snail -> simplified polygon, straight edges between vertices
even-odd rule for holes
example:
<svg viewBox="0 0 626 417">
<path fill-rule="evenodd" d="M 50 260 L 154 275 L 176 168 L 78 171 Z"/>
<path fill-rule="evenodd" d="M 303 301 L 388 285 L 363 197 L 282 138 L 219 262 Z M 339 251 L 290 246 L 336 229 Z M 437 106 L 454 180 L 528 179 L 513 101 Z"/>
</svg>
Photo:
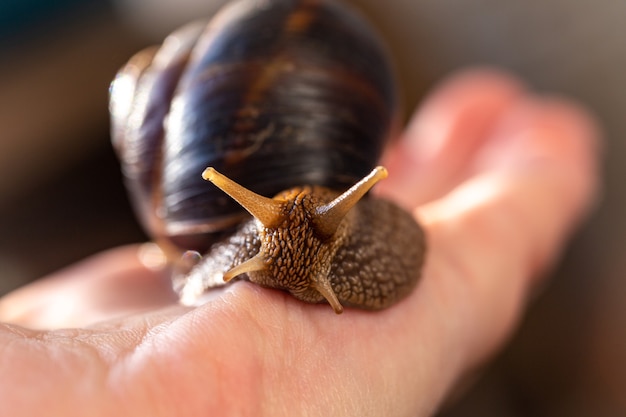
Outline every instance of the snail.
<svg viewBox="0 0 626 417">
<path fill-rule="evenodd" d="M 392 203 L 366 194 L 368 190 L 388 173 L 376 165 L 390 137 L 397 111 L 395 84 L 384 47 L 374 31 L 356 12 L 333 0 L 239 0 L 226 5 L 210 21 L 191 24 L 168 36 L 162 46 L 137 53 L 117 75 L 110 90 L 113 147 L 118 154 L 132 202 L 144 227 L 178 267 L 173 282 L 184 304 L 199 304 L 207 291 L 234 279 L 245 279 L 263 286 L 287 291 L 299 300 L 312 303 L 328 302 L 338 315 L 345 306 L 374 310 L 388 307 L 411 292 L 419 278 L 425 247 L 423 232 L 412 216 Z"/>
</svg>

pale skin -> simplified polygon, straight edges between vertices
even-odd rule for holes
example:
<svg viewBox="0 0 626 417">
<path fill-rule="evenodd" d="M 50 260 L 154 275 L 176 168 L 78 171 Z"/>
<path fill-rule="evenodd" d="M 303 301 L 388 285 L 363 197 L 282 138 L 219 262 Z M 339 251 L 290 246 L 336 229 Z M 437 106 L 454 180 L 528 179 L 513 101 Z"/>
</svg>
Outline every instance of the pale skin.
<svg viewBox="0 0 626 417">
<path fill-rule="evenodd" d="M 136 246 L 118 248 L 96 256 L 1 298 L 0 304 L 0 403 L 0 415 L 22 416 L 39 415 L 88 416 L 131 415 L 170 416 L 221 415 L 278 416 L 425 416 L 434 414 L 458 384 L 503 345 L 530 299 L 543 284 L 543 273 L 555 262 L 566 240 L 594 203 L 598 186 L 598 131 L 589 113 L 565 99 L 536 95 L 512 76 L 483 68 L 454 75 L 432 92 L 414 115 L 399 143 L 388 151 L 383 162 L 391 175 L 377 186 L 375 193 L 393 199 L 415 215 L 427 231 L 429 250 L 422 280 L 410 296 L 388 310 L 373 312 L 348 309 L 338 317 L 328 305 L 306 305 L 281 292 L 238 281 L 197 309 L 178 306 L 163 271 L 149 269 L 138 259 Z"/>
</svg>

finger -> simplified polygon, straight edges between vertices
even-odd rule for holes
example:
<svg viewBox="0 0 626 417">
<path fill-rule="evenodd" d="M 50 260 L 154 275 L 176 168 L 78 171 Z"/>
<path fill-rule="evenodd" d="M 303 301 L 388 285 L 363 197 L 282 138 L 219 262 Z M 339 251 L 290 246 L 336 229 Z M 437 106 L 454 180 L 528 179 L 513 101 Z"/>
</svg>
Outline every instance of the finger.
<svg viewBox="0 0 626 417">
<path fill-rule="evenodd" d="M 0 321 L 36 328 L 78 327 L 121 316 L 160 307 L 174 303 L 176 299 L 171 289 L 170 281 L 159 262 L 158 253 L 149 247 L 132 245 L 111 250 L 92 257 L 75 265 L 13 292 L 0 299 Z"/>
<path fill-rule="evenodd" d="M 517 103 L 504 117 L 481 151 L 474 156 L 475 175 L 444 197 L 417 210 L 417 214 L 427 229 L 432 250 L 429 256 L 430 272 L 425 275 L 439 277 L 439 281 L 433 284 L 443 299 L 455 299 L 453 308 L 447 312 L 448 319 L 456 322 L 455 329 L 463 329 L 458 345 L 467 347 L 463 361 L 466 367 L 476 364 L 502 342 L 517 319 L 529 292 L 541 272 L 553 262 L 573 228 L 592 205 L 598 186 L 598 130 L 585 111 L 568 102 L 552 99 L 528 98 Z"/>
<path fill-rule="evenodd" d="M 411 209 L 421 203 L 443 195 L 462 179 L 465 174 L 466 164 L 487 138 L 502 114 L 506 112 L 524 92 L 523 86 L 517 79 L 502 72 L 489 69 L 473 69 L 452 76 L 442 87 L 433 92 L 415 114 L 401 139 L 386 155 L 383 162 L 391 172 L 389 178 L 381 183 L 377 191 L 400 204 L 407 209 Z"/>
</svg>

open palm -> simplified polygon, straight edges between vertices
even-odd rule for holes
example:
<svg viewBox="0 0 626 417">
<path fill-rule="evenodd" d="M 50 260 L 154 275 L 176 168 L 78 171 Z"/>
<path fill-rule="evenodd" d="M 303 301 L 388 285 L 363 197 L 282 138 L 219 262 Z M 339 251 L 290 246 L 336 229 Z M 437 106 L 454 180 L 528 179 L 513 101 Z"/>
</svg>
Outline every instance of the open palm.
<svg viewBox="0 0 626 417">
<path fill-rule="evenodd" d="M 92 258 L 6 296 L 0 306 L 0 382 L 0 415 L 108 416 L 113 415 L 188 416 L 204 415 L 297 416 L 411 416 L 432 414 L 463 376 L 484 361 L 509 335 L 541 273 L 556 257 L 566 237 L 593 201 L 597 185 L 597 133 L 587 113 L 567 101 L 534 95 L 509 76 L 489 70 L 474 70 L 451 77 L 429 96 L 402 136 L 384 158 L 391 175 L 375 191 L 411 211 L 426 229 L 429 249 L 422 280 L 410 296 L 388 310 L 369 312 L 351 309 L 338 317 L 328 305 L 306 305 L 283 293 L 240 281 L 220 291 L 204 306 L 192 309 L 177 305 L 164 272 L 150 269 L 138 259 L 138 246 L 118 248 Z"/>
</svg>

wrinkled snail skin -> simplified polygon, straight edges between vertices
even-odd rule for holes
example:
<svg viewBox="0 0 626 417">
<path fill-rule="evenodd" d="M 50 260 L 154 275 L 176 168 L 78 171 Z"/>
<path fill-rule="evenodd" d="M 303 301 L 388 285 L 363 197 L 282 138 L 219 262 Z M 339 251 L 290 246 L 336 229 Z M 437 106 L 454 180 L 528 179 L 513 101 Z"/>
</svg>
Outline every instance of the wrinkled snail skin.
<svg viewBox="0 0 626 417">
<path fill-rule="evenodd" d="M 329 301 L 316 289 L 310 285 L 316 269 L 327 267 L 327 279 L 338 301 L 333 307 L 340 314 L 343 306 L 375 310 L 388 307 L 406 296 L 417 283 L 425 252 L 425 239 L 422 231 L 413 218 L 397 206 L 385 200 L 373 198 L 363 198 L 345 217 L 330 245 L 336 247 L 333 255 L 325 259 L 318 256 L 282 256 L 277 260 L 268 261 L 268 267 L 261 271 L 248 273 L 247 279 L 264 286 L 287 290 L 295 297 L 303 301 L 314 303 Z M 253 219 L 241 224 L 237 232 L 213 247 L 210 255 L 205 257 L 187 276 L 180 278 L 178 285 L 183 303 L 192 305 L 201 300 L 206 289 L 224 285 L 224 275 L 233 268 L 258 255 L 263 243 L 258 222 Z M 301 254 L 307 250 L 298 246 L 305 246 L 307 231 L 301 231 L 296 239 L 289 242 L 293 252 Z M 319 189 L 312 192 L 311 196 L 324 198 L 337 195 L 328 191 Z M 295 282 L 280 282 L 280 276 L 295 278 Z"/>
<path fill-rule="evenodd" d="M 207 290 L 225 284 L 224 279 L 247 279 L 259 285 L 286 290 L 300 300 L 315 303 L 328 301 L 338 314 L 345 305 L 373 310 L 388 307 L 410 292 L 418 280 L 424 252 L 424 236 L 413 218 L 391 203 L 366 196 L 367 191 L 387 174 L 383 168 L 375 168 L 397 117 L 395 85 L 384 47 L 369 25 L 344 5 L 331 0 L 241 0 L 230 3 L 210 21 L 193 23 L 172 34 L 160 47 L 139 52 L 118 74 L 111 88 L 111 112 L 113 141 L 135 209 L 145 228 L 180 268 L 190 269 L 173 280 L 185 304 L 198 304 Z"/>
</svg>

